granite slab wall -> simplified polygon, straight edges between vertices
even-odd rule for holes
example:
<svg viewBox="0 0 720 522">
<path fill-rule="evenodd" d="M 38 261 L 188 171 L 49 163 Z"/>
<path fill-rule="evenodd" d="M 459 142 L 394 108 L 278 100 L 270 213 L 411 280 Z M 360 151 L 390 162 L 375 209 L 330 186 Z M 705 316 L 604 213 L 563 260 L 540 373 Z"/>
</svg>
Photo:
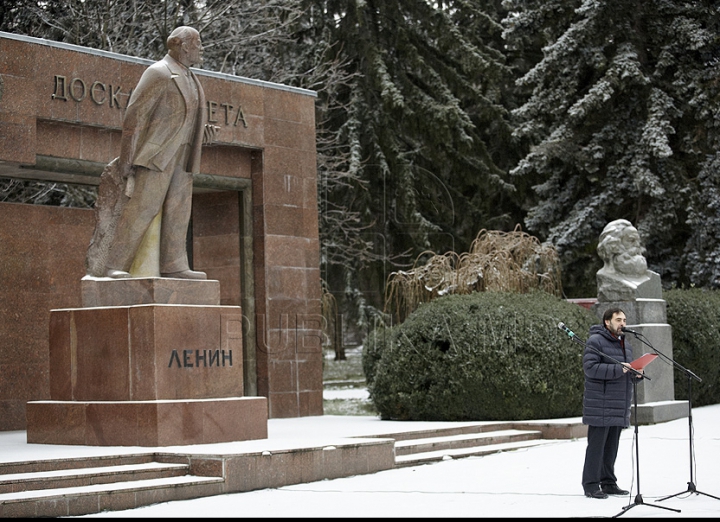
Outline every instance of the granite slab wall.
<svg viewBox="0 0 720 522">
<path fill-rule="evenodd" d="M 203 148 L 201 174 L 194 179 L 192 256 L 194 269 L 203 270 L 221 283 L 221 304 L 241 306 L 244 314 L 243 340 L 246 396 L 267 396 L 269 417 L 295 417 L 322 414 L 322 369 L 319 249 L 315 136 L 315 92 L 196 69 L 206 94 L 211 121 L 220 128 L 217 143 Z M 132 88 L 153 61 L 0 32 L 0 177 L 98 185 L 102 168 L 118 154 L 122 116 Z M 84 274 L 84 257 L 94 226 L 94 211 L 0 203 L 0 430 L 23 429 L 25 401 L 48 399 L 48 320 L 50 309 L 81 307 L 80 281 Z"/>
</svg>

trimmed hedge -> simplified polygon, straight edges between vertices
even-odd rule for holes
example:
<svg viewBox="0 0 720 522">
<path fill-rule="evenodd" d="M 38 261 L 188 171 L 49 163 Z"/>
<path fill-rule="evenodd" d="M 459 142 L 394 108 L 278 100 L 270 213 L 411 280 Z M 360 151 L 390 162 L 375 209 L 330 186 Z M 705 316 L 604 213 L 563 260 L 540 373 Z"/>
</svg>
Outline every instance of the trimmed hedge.
<svg viewBox="0 0 720 522">
<path fill-rule="evenodd" d="M 680 400 L 687 400 L 689 384 L 692 388 L 692 403 L 693 407 L 720 403 L 720 328 L 720 290 L 690 289 L 675 289 L 663 292 L 663 297 L 667 304 L 667 322 L 672 326 L 673 358 L 676 362 L 699 377 L 701 381 L 694 379 L 689 383 L 687 374 L 680 369 L 674 368 L 674 381 L 675 399 Z"/>
<path fill-rule="evenodd" d="M 402 323 L 393 327 L 381 327 L 372 331 L 364 341 L 363 367 L 371 400 L 383 419 L 445 421 L 546 419 L 579 416 L 582 412 L 583 381 L 582 360 L 583 347 L 557 328 L 562 321 L 584 341 L 590 326 L 599 320 L 588 310 L 544 292 L 537 291 L 527 294 L 496 292 L 480 292 L 468 295 L 449 295 L 422 305 Z"/>
</svg>

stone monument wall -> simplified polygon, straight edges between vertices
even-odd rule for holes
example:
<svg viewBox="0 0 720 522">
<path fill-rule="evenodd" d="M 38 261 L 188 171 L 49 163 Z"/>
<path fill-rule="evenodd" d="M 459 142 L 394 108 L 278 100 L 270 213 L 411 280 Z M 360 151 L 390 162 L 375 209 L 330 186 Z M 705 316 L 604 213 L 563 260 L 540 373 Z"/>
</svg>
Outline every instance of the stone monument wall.
<svg viewBox="0 0 720 522">
<path fill-rule="evenodd" d="M 205 89 L 211 122 L 219 127 L 216 143 L 203 148 L 201 174 L 194 181 L 192 232 L 189 253 L 193 267 L 220 282 L 220 304 L 243 307 L 243 395 L 267 397 L 268 416 L 274 418 L 322 415 L 322 366 L 319 250 L 314 108 L 315 92 L 195 69 Z M 23 36 L 0 33 L 0 177 L 98 185 L 104 166 L 118 155 L 121 123 L 131 90 L 151 61 Z M 85 255 L 94 226 L 93 210 L 0 203 L 0 430 L 17 430 L 25 428 L 25 402 L 49 398 L 49 311 L 80 306 Z"/>
</svg>

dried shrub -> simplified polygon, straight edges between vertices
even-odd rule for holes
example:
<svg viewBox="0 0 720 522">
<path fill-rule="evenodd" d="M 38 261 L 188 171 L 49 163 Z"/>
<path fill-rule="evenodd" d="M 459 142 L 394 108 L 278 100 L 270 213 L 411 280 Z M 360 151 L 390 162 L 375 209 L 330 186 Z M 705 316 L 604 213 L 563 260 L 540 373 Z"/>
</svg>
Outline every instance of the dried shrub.
<svg viewBox="0 0 720 522">
<path fill-rule="evenodd" d="M 385 313 L 389 313 L 396 322 L 403 322 L 420 304 L 445 295 L 490 291 L 527 293 L 538 289 L 556 296 L 562 296 L 562 289 L 559 257 L 554 246 L 540 243 L 537 238 L 525 233 L 518 224 L 513 232 L 481 230 L 472 243 L 469 251 L 462 254 L 451 252 L 444 254 L 423 253 L 416 258 L 415 264 L 411 270 L 394 272 L 389 275 L 385 293 Z M 429 260 L 420 266 L 420 260 L 429 256 Z"/>
</svg>

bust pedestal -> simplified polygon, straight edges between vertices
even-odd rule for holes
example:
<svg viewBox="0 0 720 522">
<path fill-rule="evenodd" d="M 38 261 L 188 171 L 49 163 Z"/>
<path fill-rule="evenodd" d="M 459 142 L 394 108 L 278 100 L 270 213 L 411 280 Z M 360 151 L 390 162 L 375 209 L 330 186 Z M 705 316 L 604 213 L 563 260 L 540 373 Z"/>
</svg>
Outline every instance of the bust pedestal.
<svg viewBox="0 0 720 522">
<path fill-rule="evenodd" d="M 648 270 L 648 277 L 634 280 L 624 281 L 613 278 L 603 277 L 602 270 L 597 273 L 598 289 L 598 301 L 592 308 L 600 319 L 606 309 L 617 307 L 622 309 L 626 315 L 628 328 L 642 334 L 644 340 L 659 352 L 672 359 L 673 355 L 671 328 L 666 322 L 666 303 L 662 298 L 662 291 L 659 274 Z M 683 400 L 675 400 L 673 366 L 658 358 L 644 370 L 651 380 L 644 379 L 637 384 L 638 424 L 653 424 L 672 420 L 688 416 L 688 402 Z M 633 348 L 634 359 L 654 350 L 629 333 L 628 340 Z"/>
</svg>

